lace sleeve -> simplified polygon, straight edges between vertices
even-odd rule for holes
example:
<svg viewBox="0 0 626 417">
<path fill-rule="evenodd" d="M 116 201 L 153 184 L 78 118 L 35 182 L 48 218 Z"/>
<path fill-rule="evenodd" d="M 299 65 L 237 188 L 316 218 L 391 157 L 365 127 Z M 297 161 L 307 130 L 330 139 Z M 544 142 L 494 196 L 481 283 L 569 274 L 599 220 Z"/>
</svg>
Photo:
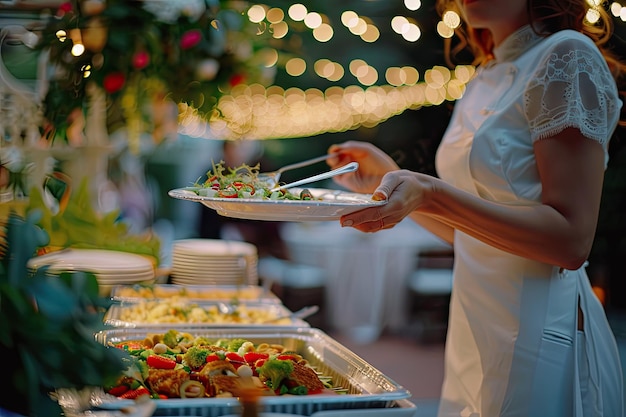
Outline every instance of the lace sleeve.
<svg viewBox="0 0 626 417">
<path fill-rule="evenodd" d="M 595 47 L 579 39 L 568 39 L 553 46 L 531 78 L 524 97 L 525 112 L 528 119 L 533 142 L 557 133 L 568 127 L 576 127 L 587 137 L 604 144 L 608 143 L 619 116 L 619 100 L 615 83 L 602 56 Z"/>
</svg>

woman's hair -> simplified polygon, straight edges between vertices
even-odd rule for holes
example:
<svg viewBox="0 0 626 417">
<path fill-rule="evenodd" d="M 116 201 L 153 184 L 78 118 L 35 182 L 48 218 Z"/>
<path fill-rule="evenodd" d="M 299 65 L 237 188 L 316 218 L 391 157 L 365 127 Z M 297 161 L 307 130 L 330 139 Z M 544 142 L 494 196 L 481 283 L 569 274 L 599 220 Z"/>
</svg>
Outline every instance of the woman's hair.
<svg viewBox="0 0 626 417">
<path fill-rule="evenodd" d="M 599 48 L 606 60 L 616 80 L 620 78 L 626 74 L 626 65 L 614 54 L 606 46 L 613 33 L 613 20 L 606 10 L 601 7 L 595 8 L 599 15 L 598 21 L 594 25 L 585 22 L 585 16 L 592 7 L 587 0 L 527 0 L 527 11 L 530 23 L 534 31 L 540 35 L 547 36 L 563 29 L 571 29 L 589 36 Z M 488 61 L 493 58 L 493 42 L 490 32 L 485 29 L 474 29 L 465 22 L 454 31 L 460 40 L 452 49 L 450 39 L 446 43 L 446 58 L 451 65 L 454 56 L 462 50 L 469 50 L 473 58 L 473 64 L 480 64 Z M 463 20 L 463 15 L 459 9 L 456 0 L 437 0 L 436 8 L 440 15 L 447 11 L 455 11 Z"/>
</svg>

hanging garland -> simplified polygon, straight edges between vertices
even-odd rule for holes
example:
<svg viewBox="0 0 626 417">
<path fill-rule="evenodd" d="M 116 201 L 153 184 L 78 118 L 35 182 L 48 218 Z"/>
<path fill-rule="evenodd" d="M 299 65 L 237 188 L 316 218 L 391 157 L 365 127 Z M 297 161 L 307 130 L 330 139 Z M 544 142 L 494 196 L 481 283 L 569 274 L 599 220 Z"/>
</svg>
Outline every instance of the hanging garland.
<svg viewBox="0 0 626 417">
<path fill-rule="evenodd" d="M 42 34 L 39 47 L 49 51 L 50 63 L 55 70 L 43 103 L 44 124 L 42 133 L 48 138 L 67 140 L 67 129 L 80 111 L 85 112 L 88 107 L 88 86 L 91 82 L 104 91 L 109 109 L 121 110 L 121 123 L 141 123 L 150 127 L 155 121 L 150 106 L 157 101 L 166 98 L 176 103 L 186 103 L 205 115 L 210 115 L 215 109 L 218 99 L 234 86 L 245 82 L 269 85 L 273 82 L 273 72 L 264 65 L 263 50 L 268 44 L 264 28 L 249 21 L 246 14 L 247 3 L 239 1 L 207 0 L 106 0 L 74 0 L 63 4 L 50 17 Z"/>
</svg>

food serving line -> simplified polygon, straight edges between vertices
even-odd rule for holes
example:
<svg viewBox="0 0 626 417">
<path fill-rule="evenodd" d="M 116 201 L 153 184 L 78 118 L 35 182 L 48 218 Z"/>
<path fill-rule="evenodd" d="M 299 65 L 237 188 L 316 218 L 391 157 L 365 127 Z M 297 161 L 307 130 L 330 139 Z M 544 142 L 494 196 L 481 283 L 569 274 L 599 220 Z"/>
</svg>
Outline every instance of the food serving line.
<svg viewBox="0 0 626 417">
<path fill-rule="evenodd" d="M 172 248 L 172 267 L 168 283 L 155 283 L 155 266 L 148 267 L 143 256 L 120 252 L 82 249 L 68 249 L 31 259 L 28 265 L 33 271 L 44 266 L 52 274 L 67 271 L 90 271 L 97 277 L 103 294 L 111 298 L 112 303 L 104 317 L 105 329 L 93 335 L 98 342 L 111 347 L 134 346 L 154 340 L 154 349 L 170 333 L 201 340 L 244 340 L 253 351 L 258 346 L 280 346 L 286 352 L 297 355 L 318 374 L 330 381 L 327 390 L 301 395 L 275 391 L 257 400 L 261 417 L 313 416 L 317 417 L 386 416 L 410 417 L 416 414 L 416 405 L 410 401 L 411 393 L 321 330 L 310 326 L 305 315 L 316 311 L 314 306 L 299 316 L 285 307 L 276 295 L 258 284 L 257 248 L 248 243 L 223 240 L 189 239 L 174 242 Z M 262 175 L 245 166 L 245 178 L 236 173 L 213 175 L 206 183 L 169 191 L 173 198 L 199 202 L 225 216 L 247 219 L 301 222 L 336 221 L 342 214 L 386 203 L 370 200 L 372 196 L 325 189 L 298 189 L 293 187 L 357 169 L 359 165 L 352 163 L 345 167 L 288 185 L 287 193 L 276 182 L 282 170 L 263 177 L 263 186 L 258 181 Z M 101 388 L 89 393 L 88 414 L 128 415 L 129 410 L 137 410 L 137 415 L 223 417 L 241 415 L 243 405 L 236 396 L 218 396 L 203 390 L 196 398 L 191 398 L 182 389 L 179 396 L 149 400 L 147 407 L 132 399 L 115 396 Z M 85 415 L 70 407 L 80 401 L 70 392 L 59 392 L 58 399 L 69 415 Z M 260 197 L 259 187 L 271 188 Z M 324 157 L 293 165 L 299 167 Z M 204 370 L 204 361 L 200 361 L 198 370 Z"/>
<path fill-rule="evenodd" d="M 137 255 L 101 251 L 72 249 L 35 258 L 28 263 L 31 270 L 46 266 L 51 274 L 75 269 L 90 271 L 104 284 L 112 303 L 104 318 L 105 329 L 94 335 L 99 343 L 112 346 L 131 341 L 145 340 L 148 336 L 173 330 L 196 337 L 214 340 L 243 339 L 256 344 L 282 345 L 287 351 L 297 353 L 318 372 L 330 378 L 333 388 L 339 388 L 341 393 L 321 393 L 313 395 L 276 395 L 259 397 L 259 407 L 262 417 L 314 416 L 319 417 L 393 416 L 410 417 L 416 414 L 416 405 L 410 401 L 411 393 L 321 330 L 310 326 L 304 317 L 293 316 L 276 295 L 258 285 L 256 249 L 248 243 L 216 240 L 194 239 L 174 242 L 172 277 L 178 280 L 173 284 L 154 284 L 154 276 L 148 277 L 145 271 L 145 259 Z M 282 200 L 254 198 L 224 198 L 199 192 L 197 187 L 170 191 L 171 197 L 200 202 L 226 216 L 266 220 L 299 221 L 337 220 L 344 213 L 385 203 L 372 201 L 369 196 L 333 190 L 309 189 L 311 199 Z M 151 399 L 150 408 L 137 408 L 143 415 L 221 417 L 241 415 L 241 404 L 236 397 Z M 105 393 L 103 389 L 92 392 L 89 398 L 89 413 L 100 412 L 108 416 L 140 405 L 133 400 L 124 400 Z M 70 393 L 62 393 L 58 402 L 63 406 L 77 403 Z M 79 415 L 73 410 L 67 410 L 69 414 Z M 134 278 L 125 282 L 125 275 Z"/>
<path fill-rule="evenodd" d="M 144 339 L 149 335 L 172 329 L 198 337 L 205 337 L 212 340 L 229 339 L 244 339 L 257 344 L 266 343 L 283 345 L 287 351 L 297 352 L 320 373 L 331 378 L 334 386 L 345 390 L 345 394 L 287 395 L 261 397 L 259 403 L 262 417 L 291 417 L 295 416 L 346 417 L 366 415 L 412 417 L 417 411 L 408 391 L 322 331 L 311 327 L 304 319 L 289 317 L 289 312 L 274 294 L 254 285 L 201 285 L 185 286 L 173 284 L 157 284 L 149 286 L 136 284 L 114 286 L 111 295 L 113 303 L 105 317 L 106 328 L 95 335 L 97 341 L 111 346 L 127 341 Z M 155 416 L 191 416 L 212 417 L 237 416 L 242 407 L 236 397 L 221 398 L 172 398 L 165 400 L 154 400 L 154 409 L 149 411 Z M 91 393 L 90 404 L 93 412 L 100 411 L 117 412 L 133 408 L 134 402 L 111 397 L 102 391 Z M 160 321 L 159 305 L 195 308 L 215 312 L 197 319 L 186 321 L 169 316 Z M 246 315 L 222 311 L 221 305 L 229 305 L 239 311 L 255 311 L 255 314 Z M 133 320 L 132 315 L 124 315 L 124 310 L 131 312 L 144 311 Z M 235 322 L 226 320 L 230 313 L 242 319 Z M 274 317 L 284 317 L 275 322 Z M 66 396 L 65 403 L 72 403 Z"/>
</svg>

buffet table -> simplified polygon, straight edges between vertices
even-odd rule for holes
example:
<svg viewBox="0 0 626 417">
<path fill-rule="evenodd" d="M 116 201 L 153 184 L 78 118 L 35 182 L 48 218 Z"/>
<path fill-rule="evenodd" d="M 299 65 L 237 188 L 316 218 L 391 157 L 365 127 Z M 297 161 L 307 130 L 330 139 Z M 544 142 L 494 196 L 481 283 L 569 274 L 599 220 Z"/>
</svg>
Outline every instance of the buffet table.
<svg viewBox="0 0 626 417">
<path fill-rule="evenodd" d="M 384 329 L 401 330 L 408 324 L 408 278 L 416 269 L 419 252 L 450 248 L 450 246 L 410 220 L 406 220 L 394 228 L 371 234 L 363 233 L 351 228 L 342 228 L 338 222 L 326 222 L 286 223 L 280 231 L 292 262 L 320 267 L 326 271 L 326 300 L 327 322 L 336 330 L 346 333 L 356 342 L 369 343 L 377 339 Z"/>
</svg>

